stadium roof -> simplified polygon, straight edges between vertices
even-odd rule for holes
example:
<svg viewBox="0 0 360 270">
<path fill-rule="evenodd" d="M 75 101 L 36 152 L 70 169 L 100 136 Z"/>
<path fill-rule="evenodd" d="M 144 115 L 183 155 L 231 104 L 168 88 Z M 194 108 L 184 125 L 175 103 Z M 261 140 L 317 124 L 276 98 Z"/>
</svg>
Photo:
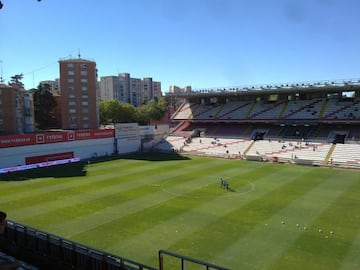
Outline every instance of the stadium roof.
<svg viewBox="0 0 360 270">
<path fill-rule="evenodd" d="M 339 91 L 344 92 L 349 91 L 360 90 L 360 79 L 347 79 L 345 80 L 334 80 L 318 81 L 306 82 L 288 83 L 268 84 L 254 85 L 250 85 L 239 87 L 210 88 L 204 89 L 194 89 L 189 92 L 166 93 L 167 96 L 179 97 L 204 96 L 212 96 L 225 95 L 232 96 L 236 95 L 271 94 L 279 94 L 299 92 L 308 92 L 306 93 L 315 92 L 335 92 Z"/>
</svg>

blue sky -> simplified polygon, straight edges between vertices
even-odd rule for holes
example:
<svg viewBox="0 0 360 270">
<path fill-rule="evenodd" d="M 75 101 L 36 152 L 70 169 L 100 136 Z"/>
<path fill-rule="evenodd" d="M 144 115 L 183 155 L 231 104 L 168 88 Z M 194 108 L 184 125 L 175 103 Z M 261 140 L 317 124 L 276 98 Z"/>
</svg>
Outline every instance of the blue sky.
<svg viewBox="0 0 360 270">
<path fill-rule="evenodd" d="M 36 87 L 41 80 L 54 79 L 59 76 L 58 59 L 70 57 L 76 57 L 80 49 L 82 58 L 96 60 L 100 76 L 116 75 L 126 71 L 136 78 L 151 77 L 155 80 L 162 82 L 162 91 L 167 92 L 170 85 L 186 86 L 190 85 L 194 88 L 227 87 L 260 84 L 360 78 L 360 23 L 359 19 L 360 1 L 356 0 L 41 0 L 1 0 L 4 6 L 0 11 L 0 57 L 3 69 L 3 77 L 7 82 L 12 75 L 23 73 L 26 88 Z"/>
</svg>

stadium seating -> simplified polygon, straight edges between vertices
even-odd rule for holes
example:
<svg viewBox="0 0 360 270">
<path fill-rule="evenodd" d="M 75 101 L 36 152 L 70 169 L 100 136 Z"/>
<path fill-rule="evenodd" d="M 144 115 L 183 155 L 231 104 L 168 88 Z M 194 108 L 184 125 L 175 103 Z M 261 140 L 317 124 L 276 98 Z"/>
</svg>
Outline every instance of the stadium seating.
<svg viewBox="0 0 360 270">
<path fill-rule="evenodd" d="M 360 99 L 339 101 L 334 99 L 330 99 L 328 103 L 326 111 L 324 115 L 324 119 L 360 119 L 360 108 L 359 110 Z"/>
<path fill-rule="evenodd" d="M 235 139 L 227 138 L 217 138 L 195 137 L 181 149 L 184 153 L 201 154 L 211 156 L 217 156 L 226 157 L 237 158 L 242 155 L 249 146 L 252 140 Z"/>
<path fill-rule="evenodd" d="M 358 167 L 360 164 L 360 154 L 359 156 L 360 150 L 360 144 L 336 144 L 336 146 L 334 150 L 331 155 L 331 160 L 332 158 L 333 165 L 338 165 L 347 167 L 351 166 Z"/>
<path fill-rule="evenodd" d="M 283 118 L 286 119 L 315 119 L 319 118 L 321 109 L 324 101 L 323 99 L 318 99 L 314 100 L 299 100 L 289 101 L 285 111 L 283 113 Z"/>
</svg>

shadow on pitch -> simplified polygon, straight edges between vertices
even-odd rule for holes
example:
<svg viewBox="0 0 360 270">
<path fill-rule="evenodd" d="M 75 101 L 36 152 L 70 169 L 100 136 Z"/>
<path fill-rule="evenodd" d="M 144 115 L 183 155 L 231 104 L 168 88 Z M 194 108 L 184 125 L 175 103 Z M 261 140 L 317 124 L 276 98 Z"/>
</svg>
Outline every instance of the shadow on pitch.
<svg viewBox="0 0 360 270">
<path fill-rule="evenodd" d="M 122 155 L 119 157 L 122 159 L 142 160 L 151 161 L 162 161 L 181 160 L 190 160 L 190 158 L 185 156 L 183 156 L 177 153 L 162 153 L 154 152 L 151 152 L 147 153 L 138 153 Z"/>
<path fill-rule="evenodd" d="M 86 176 L 87 173 L 85 167 L 87 164 L 87 162 L 76 162 L 78 163 L 73 163 L 41 168 L 34 169 L 15 172 L 6 173 L 4 174 L 0 174 L 0 181 L 22 181 L 34 179 L 39 178 L 44 178 L 48 177 L 59 178 L 71 177 Z"/>
</svg>

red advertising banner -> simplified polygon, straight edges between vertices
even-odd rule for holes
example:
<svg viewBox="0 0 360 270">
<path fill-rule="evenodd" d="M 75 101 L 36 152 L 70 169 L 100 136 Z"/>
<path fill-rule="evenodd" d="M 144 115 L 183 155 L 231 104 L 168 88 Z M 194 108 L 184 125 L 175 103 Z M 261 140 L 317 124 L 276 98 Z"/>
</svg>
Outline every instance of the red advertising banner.
<svg viewBox="0 0 360 270">
<path fill-rule="evenodd" d="M 81 140 L 95 139 L 108 138 L 113 138 L 115 133 L 113 129 L 105 129 L 103 130 L 87 130 L 65 131 L 59 131 L 40 133 L 20 135 L 12 135 L 0 136 L 0 148 L 12 147 L 30 145 L 43 144 L 72 141 Z"/>
<path fill-rule="evenodd" d="M 25 164 L 27 165 L 37 163 L 52 161 L 59 160 L 70 159 L 74 157 L 74 152 L 65 152 L 61 153 L 57 153 L 46 155 L 37 156 L 27 157 L 25 159 Z"/>
</svg>

